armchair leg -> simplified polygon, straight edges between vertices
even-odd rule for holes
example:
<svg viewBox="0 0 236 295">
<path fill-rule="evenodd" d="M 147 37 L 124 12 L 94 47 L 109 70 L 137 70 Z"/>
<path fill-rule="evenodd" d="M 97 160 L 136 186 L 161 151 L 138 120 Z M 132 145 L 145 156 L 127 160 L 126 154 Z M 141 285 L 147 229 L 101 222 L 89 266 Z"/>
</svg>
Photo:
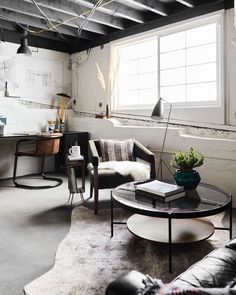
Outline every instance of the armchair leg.
<svg viewBox="0 0 236 295">
<path fill-rule="evenodd" d="M 94 213 L 96 216 L 98 209 L 98 188 L 95 187 L 94 190 Z"/>
<path fill-rule="evenodd" d="M 90 197 L 88 198 L 92 198 L 93 194 L 93 188 L 92 179 L 90 182 Z"/>
<path fill-rule="evenodd" d="M 96 216 L 98 209 L 98 193 L 99 195 L 98 188 L 98 168 L 96 167 L 94 167 L 94 180 L 93 178 L 94 182 L 93 180 L 94 192 L 94 213 Z"/>
</svg>

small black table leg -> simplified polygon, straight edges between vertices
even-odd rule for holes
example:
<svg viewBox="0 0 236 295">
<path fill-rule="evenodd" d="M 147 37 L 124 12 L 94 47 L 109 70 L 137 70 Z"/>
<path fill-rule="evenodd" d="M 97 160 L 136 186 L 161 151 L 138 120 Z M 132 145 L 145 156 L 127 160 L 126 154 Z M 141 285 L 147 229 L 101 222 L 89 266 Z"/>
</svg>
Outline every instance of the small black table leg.
<svg viewBox="0 0 236 295">
<path fill-rule="evenodd" d="M 113 203 L 112 190 L 111 193 L 111 237 L 113 237 Z"/>
<path fill-rule="evenodd" d="M 168 242 L 169 250 L 169 272 L 172 273 L 172 229 L 171 214 L 169 214 L 168 221 L 168 228 L 169 244 Z"/>
<path fill-rule="evenodd" d="M 230 239 L 232 239 L 232 202 L 231 200 L 231 204 L 229 212 L 229 231 Z"/>
</svg>

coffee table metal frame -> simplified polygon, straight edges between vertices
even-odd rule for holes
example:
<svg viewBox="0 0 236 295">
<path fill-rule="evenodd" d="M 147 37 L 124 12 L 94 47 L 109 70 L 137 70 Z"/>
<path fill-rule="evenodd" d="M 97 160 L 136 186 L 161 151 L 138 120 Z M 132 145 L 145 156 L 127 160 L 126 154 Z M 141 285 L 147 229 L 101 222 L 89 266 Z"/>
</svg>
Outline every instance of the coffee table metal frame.
<svg viewBox="0 0 236 295">
<path fill-rule="evenodd" d="M 172 273 L 172 244 L 173 246 L 172 237 L 172 219 L 184 219 L 205 217 L 214 215 L 229 210 L 229 227 L 214 227 L 215 230 L 228 230 L 230 239 L 232 238 L 232 195 L 220 188 L 215 186 L 203 183 L 201 183 L 198 185 L 208 189 L 214 190 L 219 193 L 219 192 L 228 197 L 228 201 L 223 204 L 218 203 L 213 201 L 209 201 L 213 208 L 206 210 L 199 210 L 193 211 L 179 212 L 171 211 L 173 212 L 159 211 L 155 210 L 150 210 L 150 207 L 145 209 L 145 206 L 135 206 L 135 202 L 124 200 L 116 194 L 118 189 L 124 189 L 127 184 L 119 186 L 111 192 L 111 238 L 114 234 L 114 224 L 127 224 L 127 222 L 119 221 L 114 221 L 114 201 L 116 202 L 123 208 L 134 213 L 142 215 L 163 218 L 168 218 L 168 248 L 169 268 L 169 272 Z M 134 195 L 136 190 L 130 190 L 130 194 Z M 189 191 L 186 191 L 187 196 Z"/>
</svg>

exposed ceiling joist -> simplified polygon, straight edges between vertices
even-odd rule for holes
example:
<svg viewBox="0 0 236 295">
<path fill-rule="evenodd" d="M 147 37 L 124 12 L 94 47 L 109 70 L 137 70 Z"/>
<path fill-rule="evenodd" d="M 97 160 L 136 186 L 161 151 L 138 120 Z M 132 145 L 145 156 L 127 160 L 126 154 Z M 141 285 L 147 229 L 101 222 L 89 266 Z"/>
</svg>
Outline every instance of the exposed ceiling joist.
<svg viewBox="0 0 236 295">
<path fill-rule="evenodd" d="M 197 1 L 191 0 L 175 0 L 178 2 L 188 7 L 190 7 L 190 8 L 195 6 L 195 2 Z"/>
<path fill-rule="evenodd" d="M 49 26 L 45 24 L 45 22 L 38 18 L 36 18 L 32 16 L 15 13 L 14 11 L 7 11 L 4 9 L 0 9 L 0 19 L 9 20 L 7 21 L 19 24 L 27 25 L 40 29 L 47 31 L 49 30 Z M 74 37 L 78 38 L 77 37 L 78 33 L 77 35 L 78 30 L 75 28 L 68 28 L 67 26 L 63 25 L 64 26 L 60 26 L 60 33 L 66 35 Z M 89 40 L 94 39 L 94 35 L 90 35 L 90 33 L 88 32 L 83 31 L 80 37 L 84 39 L 88 39 Z"/>
<path fill-rule="evenodd" d="M 234 0 L 135 0 L 27 0 L 0 0 L 0 39 L 18 43 L 20 39 L 20 25 L 23 29 L 28 26 L 29 33 L 29 45 L 34 46 L 68 52 L 74 52 L 84 50 L 107 43 L 108 42 L 157 28 L 218 10 L 224 9 L 234 8 Z"/>
<path fill-rule="evenodd" d="M 80 18 L 83 18 L 87 16 L 90 10 L 90 8 L 84 7 L 68 1 L 66 0 L 52 1 L 44 0 L 40 0 L 38 1 L 37 2 L 39 7 L 43 8 L 49 9 L 55 12 L 55 11 L 66 14 L 72 17 L 76 17 L 80 16 Z M 92 21 L 109 26 L 119 29 L 124 29 L 125 25 L 123 20 L 114 16 L 108 15 L 104 13 L 97 11 L 95 11 L 95 12 L 91 18 Z M 30 0 L 22 0 L 27 3 L 32 3 L 32 1 Z"/>
<path fill-rule="evenodd" d="M 168 15 L 167 6 L 164 4 L 155 0 L 126 0 L 123 2 L 129 3 L 133 3 L 133 4 L 144 8 L 148 10 L 149 11 L 153 12 L 162 16 L 166 16 Z"/>
<path fill-rule="evenodd" d="M 32 16 L 32 17 L 46 20 L 42 15 L 32 3 L 27 3 L 21 2 L 16 6 L 13 1 L 4 0 L 0 0 L 0 8 L 10 11 L 14 12 L 17 14 L 23 14 L 27 16 Z M 65 22 L 65 26 L 77 28 L 82 24 L 83 20 L 80 18 L 76 18 L 69 21 L 68 22 L 69 18 L 65 13 L 57 12 L 59 11 L 54 12 L 46 8 L 44 8 L 44 12 L 50 20 L 50 21 L 55 23 L 55 25 L 58 24 Z M 87 31 L 90 31 L 99 34 L 106 35 L 109 31 L 107 27 L 103 25 L 92 22 L 89 22 L 84 29 Z M 56 28 L 60 31 L 60 25 Z M 25 23 L 29 23 L 27 22 L 28 20 L 26 16 L 26 18 Z"/>
<path fill-rule="evenodd" d="M 97 11 L 101 12 L 118 17 L 123 18 L 139 23 L 144 23 L 145 19 L 144 15 L 140 11 L 136 11 L 136 10 L 122 4 L 117 3 L 113 1 L 104 1 L 104 3 L 108 3 L 107 5 L 100 7 L 97 8 Z M 69 1 L 90 8 L 92 8 L 97 1 L 98 0 L 83 1 L 85 0 L 67 0 Z"/>
</svg>

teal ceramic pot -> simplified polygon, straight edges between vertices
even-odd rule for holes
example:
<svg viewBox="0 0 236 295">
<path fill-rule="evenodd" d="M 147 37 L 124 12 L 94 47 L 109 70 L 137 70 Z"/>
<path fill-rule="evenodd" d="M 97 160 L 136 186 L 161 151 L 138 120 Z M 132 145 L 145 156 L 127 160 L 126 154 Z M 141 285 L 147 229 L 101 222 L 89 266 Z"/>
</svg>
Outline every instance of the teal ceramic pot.
<svg viewBox="0 0 236 295">
<path fill-rule="evenodd" d="M 185 171 L 177 170 L 174 175 L 174 178 L 177 184 L 184 187 L 184 189 L 188 190 L 193 189 L 195 189 L 198 185 L 201 179 L 199 174 L 198 172 L 194 170 L 190 171 Z"/>
</svg>

